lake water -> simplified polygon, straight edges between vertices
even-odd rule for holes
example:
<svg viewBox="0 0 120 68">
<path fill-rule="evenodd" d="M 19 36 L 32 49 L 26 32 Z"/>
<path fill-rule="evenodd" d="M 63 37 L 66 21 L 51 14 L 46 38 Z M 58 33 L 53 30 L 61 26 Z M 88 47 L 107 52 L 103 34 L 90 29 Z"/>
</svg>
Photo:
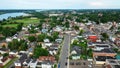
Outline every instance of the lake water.
<svg viewBox="0 0 120 68">
<path fill-rule="evenodd" d="M 28 15 L 25 13 L 8 13 L 0 15 L 0 20 L 7 19 L 9 17 L 14 17 L 19 16 Z"/>
</svg>

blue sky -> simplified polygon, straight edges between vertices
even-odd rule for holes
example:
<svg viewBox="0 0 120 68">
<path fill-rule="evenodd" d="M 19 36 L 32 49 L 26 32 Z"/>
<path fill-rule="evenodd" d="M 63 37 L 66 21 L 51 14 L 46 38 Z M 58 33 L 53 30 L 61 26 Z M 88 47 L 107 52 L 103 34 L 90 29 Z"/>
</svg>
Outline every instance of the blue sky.
<svg viewBox="0 0 120 68">
<path fill-rule="evenodd" d="M 0 3 L 0 9 L 119 9 L 120 7 L 120 0 L 1 0 Z"/>
</svg>

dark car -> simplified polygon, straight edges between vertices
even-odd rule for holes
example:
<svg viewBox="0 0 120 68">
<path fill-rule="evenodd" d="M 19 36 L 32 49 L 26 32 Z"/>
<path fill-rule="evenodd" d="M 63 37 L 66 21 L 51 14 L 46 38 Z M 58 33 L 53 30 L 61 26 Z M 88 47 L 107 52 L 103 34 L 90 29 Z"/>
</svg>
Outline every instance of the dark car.
<svg viewBox="0 0 120 68">
<path fill-rule="evenodd" d="M 64 64 L 67 65 L 67 62 Z"/>
</svg>

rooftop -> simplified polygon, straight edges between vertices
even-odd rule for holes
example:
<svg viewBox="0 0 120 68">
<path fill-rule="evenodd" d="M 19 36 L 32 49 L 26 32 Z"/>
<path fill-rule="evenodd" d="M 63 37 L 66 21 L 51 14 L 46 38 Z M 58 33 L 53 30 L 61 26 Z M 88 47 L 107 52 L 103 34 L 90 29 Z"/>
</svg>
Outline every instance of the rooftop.
<svg viewBox="0 0 120 68">
<path fill-rule="evenodd" d="M 106 53 L 115 53 L 112 49 L 108 48 L 104 48 L 106 49 L 98 50 L 94 50 L 94 52 Z"/>
<path fill-rule="evenodd" d="M 106 59 L 115 59 L 115 58 L 108 56 L 99 56 L 95 57 L 96 61 L 106 61 Z"/>
</svg>

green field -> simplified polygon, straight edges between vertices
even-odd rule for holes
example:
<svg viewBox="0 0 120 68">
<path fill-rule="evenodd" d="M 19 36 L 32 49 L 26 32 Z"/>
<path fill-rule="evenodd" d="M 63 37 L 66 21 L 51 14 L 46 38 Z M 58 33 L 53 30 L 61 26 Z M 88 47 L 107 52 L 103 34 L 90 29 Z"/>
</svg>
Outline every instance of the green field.
<svg viewBox="0 0 120 68">
<path fill-rule="evenodd" d="M 7 25 L 3 25 L 3 27 L 17 27 L 18 24 L 5 24 Z"/>
<path fill-rule="evenodd" d="M 28 18 L 19 20 L 14 20 L 12 21 L 24 23 L 24 27 L 25 26 L 29 24 L 35 24 L 39 23 L 39 19 L 33 19 Z"/>
<path fill-rule="evenodd" d="M 29 24 L 35 24 L 39 23 L 39 20 L 41 19 L 34 19 L 26 18 L 24 19 L 16 19 L 18 20 L 13 19 L 9 20 L 10 21 L 6 23 L 9 23 L 2 26 L 5 27 L 16 27 L 18 25 L 16 24 L 8 24 L 11 22 L 17 22 L 24 23 L 24 26 L 27 26 Z"/>
</svg>

